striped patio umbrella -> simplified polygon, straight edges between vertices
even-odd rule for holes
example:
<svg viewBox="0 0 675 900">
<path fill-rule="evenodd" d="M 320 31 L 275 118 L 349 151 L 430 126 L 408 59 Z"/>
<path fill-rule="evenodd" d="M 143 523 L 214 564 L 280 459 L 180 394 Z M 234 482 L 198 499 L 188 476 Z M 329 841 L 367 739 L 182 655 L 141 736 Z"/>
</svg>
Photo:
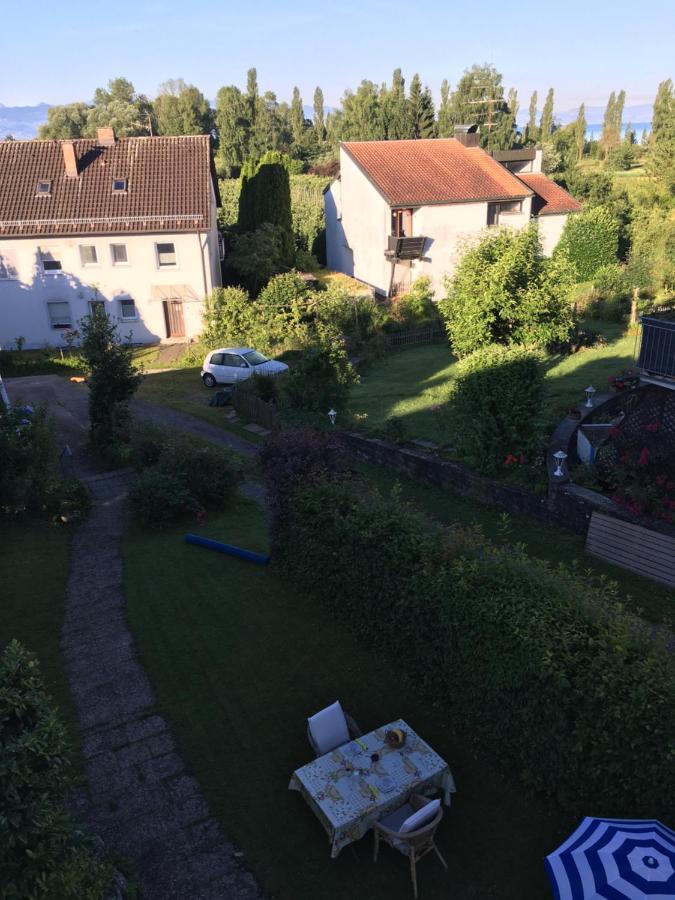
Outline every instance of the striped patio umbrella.
<svg viewBox="0 0 675 900">
<path fill-rule="evenodd" d="M 633 820 L 603 819 L 586 817 L 564 844 L 546 858 L 546 867 L 556 900 L 675 900 L 675 832 L 655 820 Z"/>
</svg>

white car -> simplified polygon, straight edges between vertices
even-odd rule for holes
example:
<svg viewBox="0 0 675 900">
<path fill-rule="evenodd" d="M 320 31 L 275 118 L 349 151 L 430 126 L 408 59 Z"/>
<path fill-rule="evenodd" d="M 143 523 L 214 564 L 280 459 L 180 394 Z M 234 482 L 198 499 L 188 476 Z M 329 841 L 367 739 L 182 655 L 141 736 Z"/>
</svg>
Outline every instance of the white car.
<svg viewBox="0 0 675 900">
<path fill-rule="evenodd" d="M 252 348 L 240 347 L 236 348 L 221 348 L 210 352 L 206 357 L 203 364 L 201 375 L 204 385 L 210 388 L 218 384 L 232 384 L 249 378 L 255 374 L 276 376 L 288 371 L 288 366 L 283 363 L 270 359 Z"/>
</svg>

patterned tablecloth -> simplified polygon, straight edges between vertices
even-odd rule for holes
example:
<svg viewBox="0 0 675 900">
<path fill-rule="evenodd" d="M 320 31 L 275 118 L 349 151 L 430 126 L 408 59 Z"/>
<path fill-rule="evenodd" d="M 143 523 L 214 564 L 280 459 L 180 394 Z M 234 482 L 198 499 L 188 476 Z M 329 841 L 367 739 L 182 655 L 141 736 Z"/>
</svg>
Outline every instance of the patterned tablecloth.
<svg viewBox="0 0 675 900">
<path fill-rule="evenodd" d="M 399 719 L 307 764 L 293 773 L 289 788 L 300 792 L 319 819 L 329 836 L 332 857 L 336 857 L 344 846 L 363 837 L 375 822 L 405 803 L 412 793 L 425 794 L 440 790 L 445 804 L 449 806 L 455 786 L 449 767 L 403 720 Z M 399 728 L 406 732 L 406 741 L 402 749 L 392 749 L 385 743 L 384 734 L 390 728 Z M 371 761 L 372 753 L 379 753 L 379 761 Z"/>
</svg>

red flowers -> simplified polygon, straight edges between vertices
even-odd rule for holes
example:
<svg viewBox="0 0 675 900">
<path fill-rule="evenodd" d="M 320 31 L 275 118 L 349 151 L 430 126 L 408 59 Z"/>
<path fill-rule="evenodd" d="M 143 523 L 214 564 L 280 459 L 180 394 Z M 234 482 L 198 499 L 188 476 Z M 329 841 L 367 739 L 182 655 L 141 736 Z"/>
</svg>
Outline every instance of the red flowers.
<svg viewBox="0 0 675 900">
<path fill-rule="evenodd" d="M 519 464 L 525 464 L 525 459 L 523 452 L 515 454 L 509 452 L 504 461 L 504 465 L 508 467 Z"/>
<path fill-rule="evenodd" d="M 640 467 L 644 467 L 648 465 L 649 459 L 649 450 L 647 447 L 643 447 L 638 458 L 638 464 Z"/>
</svg>

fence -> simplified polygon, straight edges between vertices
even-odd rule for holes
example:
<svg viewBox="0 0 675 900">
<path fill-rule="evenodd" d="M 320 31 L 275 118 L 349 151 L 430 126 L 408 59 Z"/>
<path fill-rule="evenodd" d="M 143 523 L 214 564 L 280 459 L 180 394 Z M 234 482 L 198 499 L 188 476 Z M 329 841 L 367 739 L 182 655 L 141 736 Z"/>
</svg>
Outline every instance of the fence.
<svg viewBox="0 0 675 900">
<path fill-rule="evenodd" d="M 397 348 L 402 348 L 420 345 L 442 343 L 447 341 L 447 336 L 443 326 L 427 326 L 429 327 L 409 331 L 389 333 L 385 335 L 385 344 L 388 349 Z"/>
<path fill-rule="evenodd" d="M 279 414 L 275 406 L 263 401 L 250 390 L 241 387 L 237 387 L 233 390 L 232 401 L 234 408 L 239 415 L 269 430 L 273 430 L 279 427 Z"/>
<path fill-rule="evenodd" d="M 638 365 L 641 370 L 650 374 L 675 378 L 675 321 L 666 321 L 651 317 L 643 316 L 641 320 L 642 324 L 642 337 Z"/>
</svg>

